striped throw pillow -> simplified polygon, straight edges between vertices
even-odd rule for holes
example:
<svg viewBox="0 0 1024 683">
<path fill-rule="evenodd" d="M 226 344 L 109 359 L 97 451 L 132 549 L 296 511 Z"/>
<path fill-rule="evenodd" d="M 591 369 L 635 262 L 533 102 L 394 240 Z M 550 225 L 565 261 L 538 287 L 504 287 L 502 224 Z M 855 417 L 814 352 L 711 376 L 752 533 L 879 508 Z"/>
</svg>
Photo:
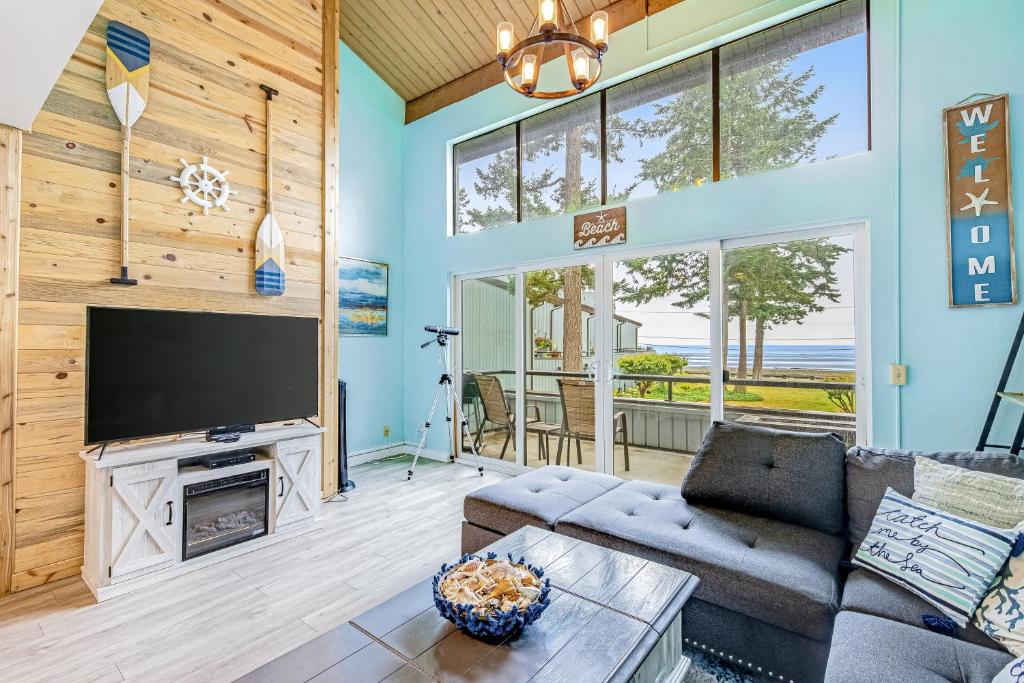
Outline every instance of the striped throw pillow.
<svg viewBox="0 0 1024 683">
<path fill-rule="evenodd" d="M 1024 683 L 1024 656 L 1009 662 L 995 677 L 991 683 Z"/>
<path fill-rule="evenodd" d="M 868 533 L 855 555 L 854 563 L 897 583 L 928 601 L 962 627 L 966 625 L 1009 555 L 1017 534 L 1011 530 L 995 528 L 926 506 L 903 496 L 889 487 L 879 506 Z"/>
<path fill-rule="evenodd" d="M 997 528 L 1016 528 L 1024 519 L 1024 479 L 1020 479 L 972 470 L 937 462 L 931 459 L 918 456 L 915 460 L 913 501 Z"/>
</svg>

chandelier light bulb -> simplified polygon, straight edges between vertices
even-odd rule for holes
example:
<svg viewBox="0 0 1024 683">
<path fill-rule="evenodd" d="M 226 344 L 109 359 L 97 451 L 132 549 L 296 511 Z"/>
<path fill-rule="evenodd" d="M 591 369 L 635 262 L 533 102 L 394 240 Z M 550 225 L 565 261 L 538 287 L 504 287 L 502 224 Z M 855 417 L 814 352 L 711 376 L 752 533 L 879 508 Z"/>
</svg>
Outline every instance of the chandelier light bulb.
<svg viewBox="0 0 1024 683">
<path fill-rule="evenodd" d="M 591 37 L 593 43 L 602 49 L 606 48 L 608 43 L 609 29 L 607 12 L 603 11 L 596 11 L 591 16 Z"/>
<path fill-rule="evenodd" d="M 499 56 L 507 58 L 509 55 L 515 42 L 515 33 L 513 24 L 510 22 L 500 22 L 497 27 L 497 52 Z"/>
<path fill-rule="evenodd" d="M 537 77 L 537 56 L 533 54 L 528 54 L 523 56 L 522 61 L 522 69 L 521 73 L 522 79 L 522 84 L 528 91 L 532 91 L 536 85 Z"/>
<path fill-rule="evenodd" d="M 543 32 L 556 30 L 557 26 L 557 0 L 539 0 L 539 18 L 540 30 Z"/>
<path fill-rule="evenodd" d="M 572 52 L 573 68 L 573 72 L 575 76 L 575 85 L 579 88 L 583 88 L 588 82 L 590 78 L 590 57 L 583 48 L 578 48 Z"/>
</svg>

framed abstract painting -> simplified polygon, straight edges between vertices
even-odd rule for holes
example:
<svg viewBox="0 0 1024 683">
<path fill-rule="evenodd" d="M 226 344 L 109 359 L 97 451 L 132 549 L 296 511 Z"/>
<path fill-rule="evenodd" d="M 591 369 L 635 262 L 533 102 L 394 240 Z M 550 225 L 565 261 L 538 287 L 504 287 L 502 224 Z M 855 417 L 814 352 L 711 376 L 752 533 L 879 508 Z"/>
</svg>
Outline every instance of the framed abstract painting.
<svg viewBox="0 0 1024 683">
<path fill-rule="evenodd" d="M 347 336 L 386 336 L 388 317 L 388 274 L 389 269 L 388 264 L 340 256 L 338 260 L 339 296 L 339 334 Z"/>
</svg>

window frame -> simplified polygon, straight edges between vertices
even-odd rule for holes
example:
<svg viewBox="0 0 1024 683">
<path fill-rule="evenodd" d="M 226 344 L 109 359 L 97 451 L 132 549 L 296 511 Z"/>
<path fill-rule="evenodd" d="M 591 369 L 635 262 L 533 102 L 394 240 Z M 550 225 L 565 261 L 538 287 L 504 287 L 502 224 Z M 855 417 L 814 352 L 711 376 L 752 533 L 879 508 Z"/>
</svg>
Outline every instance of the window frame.
<svg viewBox="0 0 1024 683">
<path fill-rule="evenodd" d="M 773 30 L 842 4 L 851 0 L 837 0 L 781 22 L 741 36 L 618 83 L 606 84 L 597 91 L 580 95 L 557 105 L 501 125 L 449 145 L 452 183 L 449 236 L 474 234 L 460 231 L 456 215 L 459 186 L 457 168 L 455 164 L 455 150 L 459 145 L 479 139 L 511 125 L 515 125 L 516 168 L 515 207 L 516 225 L 524 222 L 522 210 L 522 143 L 521 126 L 524 121 L 574 103 L 587 97 L 599 96 L 600 174 L 598 208 L 608 206 L 607 102 L 607 92 L 611 88 L 631 82 L 674 67 L 684 62 L 711 56 L 711 135 L 712 183 L 721 182 L 721 139 L 720 50 L 730 45 Z M 865 152 L 872 152 L 872 81 L 871 58 L 871 0 L 864 0 L 865 68 L 866 82 L 865 95 L 866 129 Z M 491 228 L 484 228 L 476 232 L 483 232 Z"/>
<path fill-rule="evenodd" d="M 470 232 L 461 232 L 458 208 L 458 199 L 460 187 L 459 176 L 459 166 L 456 162 L 456 149 L 459 145 L 472 142 L 501 131 L 514 125 L 514 147 L 516 167 L 515 172 L 515 205 L 512 209 L 516 216 L 515 224 L 522 223 L 520 194 L 521 178 L 521 150 L 520 129 L 521 119 L 511 123 L 507 123 L 482 133 L 449 145 L 450 171 L 449 170 L 450 184 L 448 215 L 450 223 L 449 236 L 467 235 L 485 231 L 498 226 L 482 227 L 478 230 Z"/>
</svg>

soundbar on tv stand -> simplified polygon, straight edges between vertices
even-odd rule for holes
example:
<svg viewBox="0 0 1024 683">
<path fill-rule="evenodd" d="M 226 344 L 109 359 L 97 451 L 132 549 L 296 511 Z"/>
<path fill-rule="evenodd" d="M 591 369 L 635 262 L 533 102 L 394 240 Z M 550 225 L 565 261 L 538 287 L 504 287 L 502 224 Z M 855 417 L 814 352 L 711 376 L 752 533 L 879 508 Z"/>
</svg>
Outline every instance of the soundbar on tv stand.
<svg viewBox="0 0 1024 683">
<path fill-rule="evenodd" d="M 245 424 L 243 425 L 233 425 L 217 427 L 207 430 L 206 435 L 206 441 L 222 443 L 231 443 L 239 441 L 242 433 L 251 433 L 255 431 L 255 424 Z"/>
</svg>

